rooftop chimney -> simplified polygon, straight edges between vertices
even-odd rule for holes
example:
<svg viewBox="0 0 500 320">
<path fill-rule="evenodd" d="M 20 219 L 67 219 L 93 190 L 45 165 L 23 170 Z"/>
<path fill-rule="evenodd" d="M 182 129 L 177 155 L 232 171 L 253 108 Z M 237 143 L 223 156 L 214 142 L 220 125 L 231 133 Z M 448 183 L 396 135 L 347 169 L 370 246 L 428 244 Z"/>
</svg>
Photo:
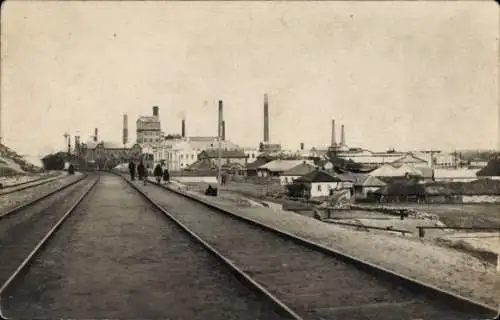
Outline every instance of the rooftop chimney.
<svg viewBox="0 0 500 320">
<path fill-rule="evenodd" d="M 227 140 L 225 138 L 225 122 L 223 119 L 222 124 L 222 132 L 221 137 L 222 135 L 222 141 L 223 141 Z"/>
<path fill-rule="evenodd" d="M 94 139 L 95 142 L 99 141 L 98 140 L 98 130 L 99 129 L 95 128 Z"/>
<path fill-rule="evenodd" d="M 341 143 L 340 141 L 341 146 L 345 146 L 346 145 L 345 142 L 345 137 L 344 126 L 342 123 L 341 128 Z"/>
<path fill-rule="evenodd" d="M 336 120 L 332 119 L 332 124 L 331 141 L 331 146 L 334 147 L 338 144 L 336 144 L 335 125 L 335 121 Z"/>
<path fill-rule="evenodd" d="M 124 146 L 127 144 L 128 140 L 128 118 L 127 114 L 124 114 L 123 117 L 123 133 L 122 142 Z"/>
<path fill-rule="evenodd" d="M 264 142 L 269 142 L 269 118 L 268 101 L 268 97 L 267 92 L 264 96 Z"/>
<path fill-rule="evenodd" d="M 157 106 L 153 106 L 153 116 L 158 118 L 159 116 L 159 107 Z"/>
<path fill-rule="evenodd" d="M 184 139 L 186 133 L 185 122 L 185 121 L 183 118 L 181 125 L 181 135 Z"/>
<path fill-rule="evenodd" d="M 302 141 L 300 144 L 300 150 L 304 150 L 304 144 Z"/>
<path fill-rule="evenodd" d="M 223 113 L 223 104 L 222 100 L 219 100 L 218 115 L 218 137 L 222 137 L 222 131 Z"/>
</svg>

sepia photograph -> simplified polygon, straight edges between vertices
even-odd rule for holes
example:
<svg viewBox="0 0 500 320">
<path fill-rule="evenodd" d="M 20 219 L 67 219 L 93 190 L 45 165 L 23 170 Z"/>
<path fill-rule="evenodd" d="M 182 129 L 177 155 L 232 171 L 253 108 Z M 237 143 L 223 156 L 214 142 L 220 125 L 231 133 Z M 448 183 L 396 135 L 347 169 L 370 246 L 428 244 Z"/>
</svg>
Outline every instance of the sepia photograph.
<svg viewBox="0 0 500 320">
<path fill-rule="evenodd" d="M 0 320 L 21 319 L 336 320 L 500 320 L 500 14 L 497 1 L 64 1 L 8 0 L 1 3 L 0 134 Z"/>
</svg>

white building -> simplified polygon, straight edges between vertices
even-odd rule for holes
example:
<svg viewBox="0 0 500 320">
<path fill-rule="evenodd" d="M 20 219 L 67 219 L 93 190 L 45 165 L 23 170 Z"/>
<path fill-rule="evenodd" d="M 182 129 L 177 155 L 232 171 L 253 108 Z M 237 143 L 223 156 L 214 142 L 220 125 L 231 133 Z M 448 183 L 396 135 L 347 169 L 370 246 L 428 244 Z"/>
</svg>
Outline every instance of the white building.
<svg viewBox="0 0 500 320">
<path fill-rule="evenodd" d="M 256 148 L 243 148 L 243 151 L 247 157 L 247 163 L 251 163 L 257 160 L 258 156 L 263 153 Z"/>
<path fill-rule="evenodd" d="M 165 140 L 161 146 L 160 158 L 159 161 L 164 161 L 169 170 L 174 171 L 178 171 L 188 167 L 198 160 L 198 156 L 203 150 L 218 149 L 217 137 L 186 137 L 173 140 Z M 240 148 L 235 144 L 227 140 L 221 142 L 221 148 L 226 151 L 231 150 L 240 150 Z"/>
<path fill-rule="evenodd" d="M 343 190 L 353 190 L 353 182 L 345 181 L 341 178 L 335 175 L 322 170 L 315 170 L 295 180 L 295 183 L 299 183 L 305 185 L 309 191 L 309 193 L 312 198 L 317 197 L 328 196 L 336 192 Z"/>
</svg>

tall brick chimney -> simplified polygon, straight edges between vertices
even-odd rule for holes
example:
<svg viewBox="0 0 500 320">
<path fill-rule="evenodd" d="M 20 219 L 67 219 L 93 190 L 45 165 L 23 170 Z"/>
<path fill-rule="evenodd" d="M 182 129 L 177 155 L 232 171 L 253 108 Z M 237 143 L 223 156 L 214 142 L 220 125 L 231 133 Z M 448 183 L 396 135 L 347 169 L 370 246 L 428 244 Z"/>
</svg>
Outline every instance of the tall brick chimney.
<svg viewBox="0 0 500 320">
<path fill-rule="evenodd" d="M 345 137 L 344 126 L 342 123 L 341 128 L 341 143 L 340 141 L 341 146 L 345 146 L 346 145 L 345 142 Z"/>
<path fill-rule="evenodd" d="M 218 137 L 222 137 L 222 131 L 223 113 L 223 101 L 221 100 L 219 100 L 218 105 L 219 103 L 218 112 L 218 128 L 217 133 L 218 131 Z"/>
<path fill-rule="evenodd" d="M 334 147 L 338 144 L 336 142 L 335 125 L 335 119 L 332 119 L 331 138 L 331 146 Z"/>
<path fill-rule="evenodd" d="M 159 116 L 159 107 L 157 106 L 153 106 L 153 116 L 158 118 Z"/>
<path fill-rule="evenodd" d="M 185 120 L 183 119 L 181 123 L 181 136 L 184 138 L 186 135 Z"/>
<path fill-rule="evenodd" d="M 122 142 L 124 146 L 127 144 L 128 140 L 128 118 L 127 114 L 124 114 L 123 117 L 123 131 Z"/>
<path fill-rule="evenodd" d="M 264 142 L 269 142 L 269 118 L 268 101 L 268 97 L 267 92 L 264 96 Z"/>
<path fill-rule="evenodd" d="M 98 140 L 98 130 L 99 129 L 95 128 L 94 135 L 94 141 L 97 142 Z"/>
</svg>

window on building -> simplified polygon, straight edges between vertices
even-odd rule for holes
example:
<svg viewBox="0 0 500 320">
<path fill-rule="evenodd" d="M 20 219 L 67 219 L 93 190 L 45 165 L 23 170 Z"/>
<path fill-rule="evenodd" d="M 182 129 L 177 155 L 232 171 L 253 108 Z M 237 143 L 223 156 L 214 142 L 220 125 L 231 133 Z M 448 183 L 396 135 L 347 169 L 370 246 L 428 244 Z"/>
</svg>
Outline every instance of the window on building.
<svg viewBox="0 0 500 320">
<path fill-rule="evenodd" d="M 182 154 L 181 153 L 180 158 L 183 159 L 184 155 Z"/>
<path fill-rule="evenodd" d="M 317 191 L 321 191 L 321 186 L 319 183 L 317 186 Z"/>
</svg>

